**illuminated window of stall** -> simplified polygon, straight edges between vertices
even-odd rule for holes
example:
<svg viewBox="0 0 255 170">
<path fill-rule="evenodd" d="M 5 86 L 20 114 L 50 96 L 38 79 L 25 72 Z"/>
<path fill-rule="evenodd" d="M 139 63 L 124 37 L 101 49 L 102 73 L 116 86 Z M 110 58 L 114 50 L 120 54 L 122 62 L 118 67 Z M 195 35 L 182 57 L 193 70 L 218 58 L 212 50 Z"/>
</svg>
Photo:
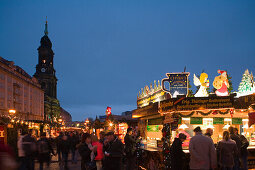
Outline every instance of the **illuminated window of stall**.
<svg viewBox="0 0 255 170">
<path fill-rule="evenodd" d="M 225 130 L 229 130 L 228 129 L 231 125 L 232 119 L 230 118 L 224 118 L 224 125 L 223 129 Z"/>
<path fill-rule="evenodd" d="M 203 129 L 212 128 L 213 129 L 214 128 L 213 123 L 213 118 L 203 118 Z"/>
</svg>

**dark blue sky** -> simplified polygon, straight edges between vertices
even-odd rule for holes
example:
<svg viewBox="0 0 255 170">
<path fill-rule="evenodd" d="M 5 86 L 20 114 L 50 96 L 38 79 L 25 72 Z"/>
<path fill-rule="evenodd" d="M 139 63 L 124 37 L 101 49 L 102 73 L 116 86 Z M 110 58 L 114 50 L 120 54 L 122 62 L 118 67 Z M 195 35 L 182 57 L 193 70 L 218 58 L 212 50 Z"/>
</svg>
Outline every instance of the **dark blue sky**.
<svg viewBox="0 0 255 170">
<path fill-rule="evenodd" d="M 38 1 L 0 0 L 0 56 L 13 61 L 33 76 L 38 55 L 37 49 L 44 30 L 45 16 L 48 16 L 48 22 L 49 36 L 53 44 L 53 49 L 55 53 L 55 64 L 58 80 L 58 97 L 62 106 L 72 114 L 74 120 L 83 120 L 87 117 L 95 117 L 95 115 L 103 115 L 107 105 L 112 106 L 113 114 L 118 114 L 124 111 L 134 109 L 136 105 L 136 98 L 138 90 L 156 80 L 164 78 L 166 72 L 182 72 L 185 65 L 191 74 L 199 74 L 203 70 L 208 73 L 211 84 L 219 69 L 226 69 L 233 78 L 234 89 L 236 90 L 246 68 L 255 72 L 255 0 L 230 1 L 218 0 L 210 1 L 200 0 L 192 1 L 148 0 L 106 0 L 102 1 L 92 0 L 63 0 L 59 1 L 45 0 Z"/>
</svg>

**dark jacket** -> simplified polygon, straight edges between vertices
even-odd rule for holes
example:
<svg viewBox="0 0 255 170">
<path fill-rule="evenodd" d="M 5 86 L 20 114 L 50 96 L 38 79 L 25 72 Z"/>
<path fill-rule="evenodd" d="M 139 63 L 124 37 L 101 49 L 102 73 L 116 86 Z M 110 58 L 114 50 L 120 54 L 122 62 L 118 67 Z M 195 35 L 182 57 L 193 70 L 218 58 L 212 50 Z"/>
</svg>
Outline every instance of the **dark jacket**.
<svg viewBox="0 0 255 170">
<path fill-rule="evenodd" d="M 81 157 L 82 161 L 82 162 L 86 162 L 84 163 L 89 162 L 91 161 L 91 157 L 90 156 L 92 151 L 91 151 L 86 143 L 80 143 L 77 148 L 78 148 L 78 151 Z"/>
<path fill-rule="evenodd" d="M 71 150 L 75 150 L 76 149 L 76 145 L 79 144 L 79 140 L 78 136 L 74 135 L 70 137 L 70 148 Z"/>
<path fill-rule="evenodd" d="M 135 145 L 136 147 L 136 141 L 133 136 L 132 136 L 128 134 L 127 133 L 124 139 L 125 145 L 125 152 L 127 156 L 133 156 L 136 148 Z"/>
<path fill-rule="evenodd" d="M 236 142 L 237 149 L 238 151 L 238 155 L 236 156 L 240 156 L 241 154 L 241 146 L 242 144 L 239 136 L 235 134 L 230 134 L 230 138 Z"/>
<path fill-rule="evenodd" d="M 182 170 L 184 166 L 185 153 L 183 152 L 182 147 L 182 142 L 179 138 L 175 138 L 175 139 L 170 149 L 171 153 L 171 164 L 172 170 Z"/>
<path fill-rule="evenodd" d="M 234 159 L 238 154 L 237 146 L 234 140 L 229 139 L 228 141 L 224 140 L 222 140 L 218 143 L 217 148 L 217 152 L 219 156 L 219 162 L 218 162 L 221 167 L 225 167 L 232 168 L 234 165 Z"/>
<path fill-rule="evenodd" d="M 247 139 L 242 135 L 240 138 L 241 142 L 241 156 L 248 156 L 248 152 L 247 148 L 249 145 L 249 143 Z"/>
<path fill-rule="evenodd" d="M 105 156 L 104 164 L 105 170 L 121 170 L 121 164 L 123 155 L 124 147 L 123 143 L 116 137 L 114 140 L 115 141 L 110 142 L 107 148 L 106 147 L 106 152 L 109 153 L 109 156 Z"/>
<path fill-rule="evenodd" d="M 61 153 L 61 144 L 63 135 L 59 135 L 56 139 L 56 146 L 58 154 L 60 151 Z"/>
<path fill-rule="evenodd" d="M 38 156 L 38 161 L 41 162 L 46 162 L 50 161 L 51 157 L 50 156 L 51 152 L 53 155 L 54 153 L 52 146 L 50 142 L 47 138 L 40 138 L 42 139 L 38 140 L 37 144 Z M 39 147 L 43 145 L 46 145 L 44 146 L 46 147 L 42 148 Z"/>
<path fill-rule="evenodd" d="M 70 142 L 69 136 L 63 136 L 61 141 L 60 144 L 61 152 L 64 153 L 69 153 L 71 143 Z"/>
<path fill-rule="evenodd" d="M 23 147 L 24 151 L 26 157 L 35 157 L 36 155 L 36 140 L 29 134 L 28 134 L 24 136 L 22 140 Z"/>
</svg>

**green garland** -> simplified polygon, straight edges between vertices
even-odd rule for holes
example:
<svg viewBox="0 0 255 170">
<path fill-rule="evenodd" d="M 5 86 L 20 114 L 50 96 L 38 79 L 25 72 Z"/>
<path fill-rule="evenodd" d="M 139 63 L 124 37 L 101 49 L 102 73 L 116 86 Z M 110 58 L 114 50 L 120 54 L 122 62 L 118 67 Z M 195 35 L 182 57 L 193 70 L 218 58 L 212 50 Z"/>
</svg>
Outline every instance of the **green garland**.
<svg viewBox="0 0 255 170">
<path fill-rule="evenodd" d="M 182 117 L 190 117 L 196 113 L 198 114 L 198 113 L 204 116 L 207 116 L 211 114 L 212 112 L 213 114 L 213 110 L 211 110 L 207 112 L 197 111 L 193 111 L 186 115 L 187 114 L 183 114 L 179 112 L 177 113 Z M 220 113 L 218 114 L 224 115 L 229 113 L 230 109 L 228 109 L 224 112 L 223 112 L 219 110 L 217 110 L 218 113 L 216 114 Z"/>
<path fill-rule="evenodd" d="M 210 111 L 206 113 L 205 113 L 201 111 L 197 111 L 197 113 L 199 113 L 204 116 L 206 116 L 212 113 L 213 111 L 212 110 Z"/>
<path fill-rule="evenodd" d="M 191 117 L 193 115 L 195 115 L 193 114 L 197 111 L 192 111 L 190 114 L 186 115 L 183 114 L 179 112 L 178 114 L 182 117 Z"/>
<path fill-rule="evenodd" d="M 228 109 L 224 112 L 221 112 L 219 109 L 218 112 L 223 115 L 224 115 L 229 113 L 230 109 Z"/>
</svg>

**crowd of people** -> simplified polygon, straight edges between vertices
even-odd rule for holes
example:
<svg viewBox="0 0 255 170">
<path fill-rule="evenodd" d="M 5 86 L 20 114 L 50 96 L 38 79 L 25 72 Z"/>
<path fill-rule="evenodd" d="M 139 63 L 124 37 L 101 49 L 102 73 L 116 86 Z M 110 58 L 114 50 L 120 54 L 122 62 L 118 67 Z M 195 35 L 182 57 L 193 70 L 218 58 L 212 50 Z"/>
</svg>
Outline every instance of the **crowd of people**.
<svg viewBox="0 0 255 170">
<path fill-rule="evenodd" d="M 172 170 L 181 170 L 186 169 L 185 162 L 189 162 L 189 169 L 200 170 L 212 170 L 216 169 L 225 170 L 248 170 L 247 163 L 248 154 L 247 147 L 250 145 L 246 138 L 242 135 L 238 134 L 238 128 L 229 127 L 228 131 L 223 131 L 223 139 L 216 144 L 214 144 L 211 137 L 213 134 L 213 130 L 209 128 L 207 129 L 205 134 L 203 135 L 200 127 L 199 126 L 194 129 L 195 135 L 191 138 L 189 143 L 190 161 L 188 161 L 182 149 L 182 142 L 186 140 L 187 135 L 180 133 L 178 138 L 175 139 L 171 147 L 171 166 Z"/>
<path fill-rule="evenodd" d="M 56 138 L 46 137 L 46 133 L 41 133 L 40 138 L 36 140 L 32 135 L 32 131 L 24 131 L 20 136 L 17 143 L 18 153 L 19 158 L 18 167 L 19 170 L 35 170 L 35 160 L 39 163 L 40 170 L 43 170 L 45 166 L 50 167 L 51 159 L 53 155 L 57 157 L 59 165 L 64 169 L 69 169 L 69 163 L 75 164 L 78 162 L 77 159 L 79 157 L 81 164 L 81 170 L 119 170 L 124 169 L 131 170 L 135 169 L 136 163 L 135 156 L 136 144 L 140 137 L 137 137 L 136 134 L 132 134 L 132 128 L 128 128 L 127 133 L 125 137 L 125 146 L 122 142 L 112 131 L 106 133 L 102 131 L 99 135 L 99 139 L 95 134 L 84 133 L 68 132 L 60 132 Z M 124 162 L 126 162 L 124 167 Z"/>
<path fill-rule="evenodd" d="M 25 170 L 35 170 L 35 160 L 39 163 L 40 170 L 43 170 L 45 166 L 49 167 L 50 166 L 52 155 L 56 156 L 58 162 L 61 169 L 69 169 L 70 163 L 77 164 L 79 156 L 81 166 L 81 170 L 133 170 L 137 168 L 137 160 L 136 156 L 138 151 L 136 147 L 140 140 L 139 134 L 133 133 L 132 128 L 128 128 L 124 141 L 125 145 L 112 131 L 106 133 L 102 131 L 99 135 L 99 139 L 95 134 L 70 132 L 60 132 L 57 138 L 46 137 L 46 133 L 41 133 L 41 137 L 36 140 L 33 136 L 31 131 L 23 131 L 18 140 L 17 145 L 19 158 L 17 163 L 12 149 L 6 145 L 0 143 L 0 152 L 6 155 L 0 154 L 1 163 L 0 170 L 14 169 Z M 247 148 L 250 144 L 243 135 L 238 134 L 238 129 L 231 127 L 226 131 L 223 132 L 223 139 L 216 144 L 214 144 L 212 139 L 213 131 L 211 128 L 207 129 L 205 134 L 203 134 L 201 129 L 199 126 L 194 129 L 194 136 L 190 139 L 189 148 L 190 157 L 187 157 L 182 148 L 182 143 L 186 140 L 187 136 L 182 133 L 178 134 L 171 146 L 170 150 L 171 166 L 172 170 L 196 169 L 205 170 L 213 170 L 217 169 L 226 170 L 248 170 L 247 161 L 248 153 Z"/>
</svg>

